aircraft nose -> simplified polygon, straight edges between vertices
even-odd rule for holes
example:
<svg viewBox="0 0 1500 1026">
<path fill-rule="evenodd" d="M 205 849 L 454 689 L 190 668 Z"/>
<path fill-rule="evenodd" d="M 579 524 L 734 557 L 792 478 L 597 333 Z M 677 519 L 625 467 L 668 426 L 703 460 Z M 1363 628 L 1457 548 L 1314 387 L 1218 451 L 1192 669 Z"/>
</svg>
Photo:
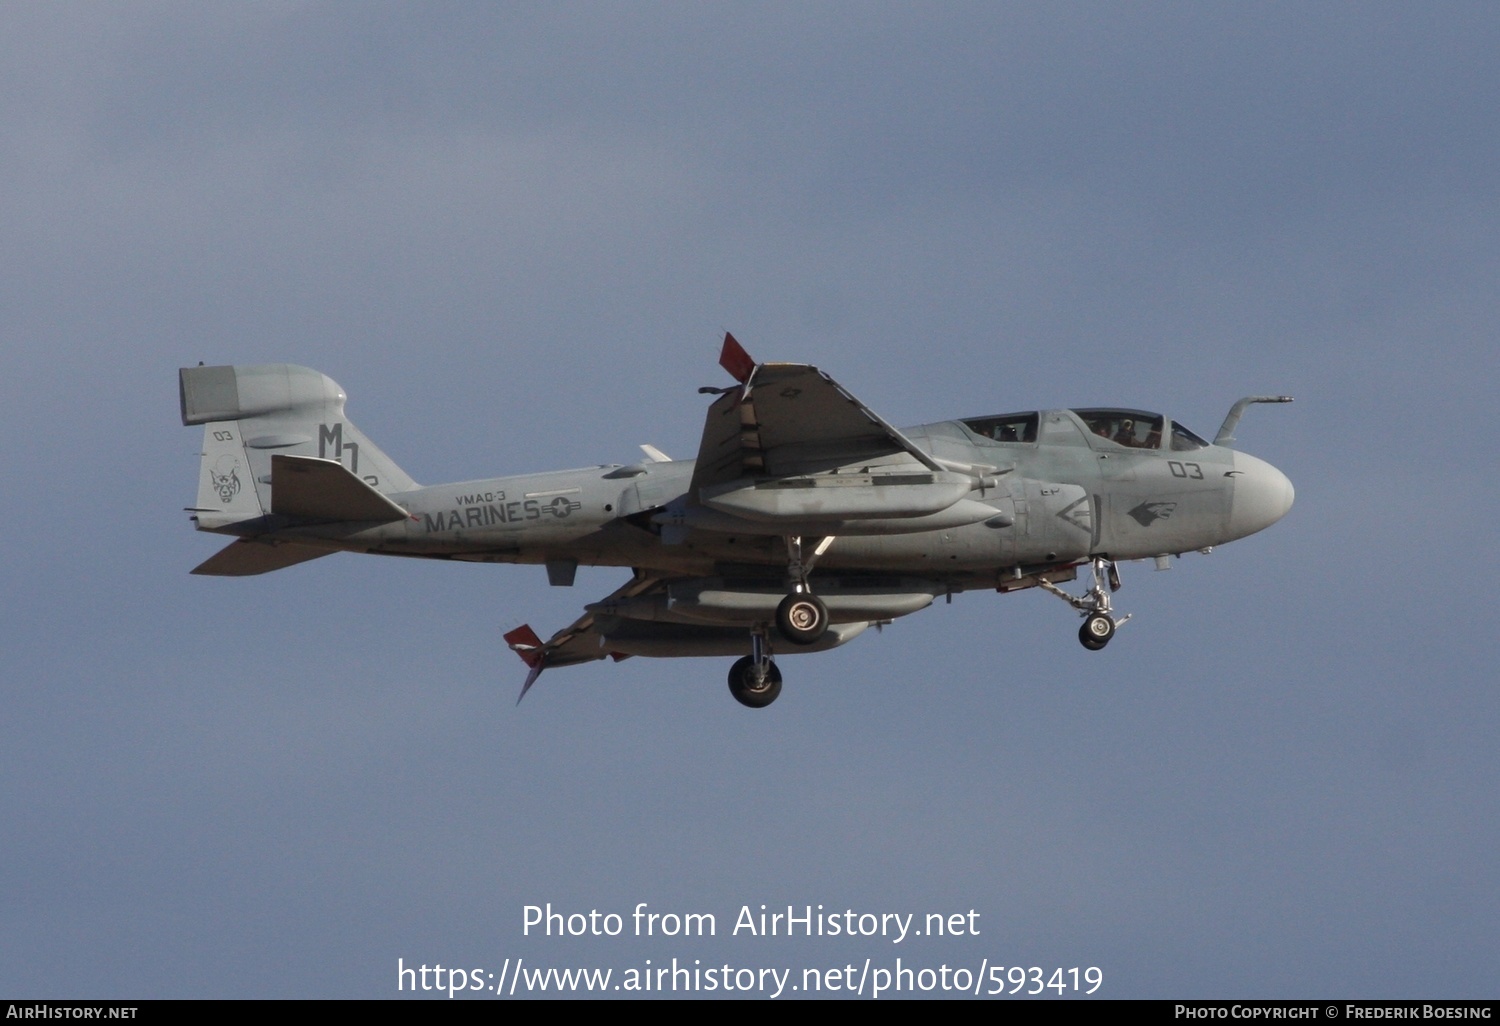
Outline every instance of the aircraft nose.
<svg viewBox="0 0 1500 1026">
<path fill-rule="evenodd" d="M 1294 489 L 1288 478 L 1272 465 L 1247 454 L 1236 452 L 1234 459 L 1235 484 L 1231 512 L 1231 536 L 1237 539 L 1264 529 L 1282 518 L 1290 509 L 1294 500 Z"/>
</svg>

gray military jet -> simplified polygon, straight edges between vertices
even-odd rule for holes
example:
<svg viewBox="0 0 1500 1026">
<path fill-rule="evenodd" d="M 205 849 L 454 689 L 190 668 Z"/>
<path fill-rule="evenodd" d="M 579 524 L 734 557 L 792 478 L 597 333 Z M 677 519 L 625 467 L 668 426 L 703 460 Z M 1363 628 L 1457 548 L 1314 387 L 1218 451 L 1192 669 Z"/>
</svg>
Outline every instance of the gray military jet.
<svg viewBox="0 0 1500 1026">
<path fill-rule="evenodd" d="M 1129 616 L 1116 616 L 1110 594 L 1121 586 L 1116 563 L 1200 551 L 1259 532 L 1284 516 L 1293 503 L 1293 486 L 1277 468 L 1233 448 L 1233 433 L 1248 404 L 1291 400 L 1259 395 L 1236 402 L 1212 444 L 1160 413 L 1113 408 L 1029 411 L 895 429 L 819 369 L 805 364 L 757 363 L 726 333 L 719 362 L 737 384 L 714 389 L 696 460 L 672 460 L 647 445 L 642 462 L 420 487 L 346 419 L 341 387 L 318 371 L 290 365 L 192 367 L 180 370 L 182 421 L 205 429 L 198 498 L 190 510 L 198 529 L 238 538 L 195 569 L 196 574 L 238 576 L 265 573 L 342 550 L 451 560 L 543 564 L 552 585 L 571 586 L 579 564 L 631 567 L 633 578 L 544 643 L 528 625 L 504 635 L 529 668 L 522 698 L 544 669 L 612 657 L 740 656 L 729 672 L 730 692 L 745 706 L 765 707 L 779 695 L 783 678 L 772 654 L 824 651 L 958 591 L 1041 588 L 1068 602 L 1084 618 L 1078 635 L 1085 648 L 1102 650 Z M 1082 568 L 1090 575 L 1082 596 L 1062 589 Z"/>
</svg>

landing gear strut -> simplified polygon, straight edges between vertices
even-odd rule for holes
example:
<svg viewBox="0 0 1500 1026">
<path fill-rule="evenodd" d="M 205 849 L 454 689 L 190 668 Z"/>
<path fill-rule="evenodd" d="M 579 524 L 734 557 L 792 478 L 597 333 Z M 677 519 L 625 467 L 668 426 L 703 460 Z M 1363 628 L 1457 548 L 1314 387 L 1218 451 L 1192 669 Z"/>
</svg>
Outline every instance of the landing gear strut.
<svg viewBox="0 0 1500 1026">
<path fill-rule="evenodd" d="M 741 658 L 734 663 L 729 672 L 728 685 L 733 697 L 742 704 L 751 708 L 762 708 L 769 705 L 779 696 L 782 686 L 782 674 L 772 659 L 766 626 L 759 625 L 752 631 L 752 654 Z"/>
<path fill-rule="evenodd" d="M 1104 648 L 1113 637 L 1118 627 L 1130 619 L 1130 613 L 1117 619 L 1112 615 L 1110 593 L 1121 586 L 1118 571 L 1114 563 L 1102 557 L 1096 557 L 1091 561 L 1092 585 L 1083 597 L 1074 597 L 1044 578 L 1038 582 L 1044 589 L 1066 601 L 1086 617 L 1079 631 L 1079 639 L 1085 648 L 1094 651 Z"/>
</svg>

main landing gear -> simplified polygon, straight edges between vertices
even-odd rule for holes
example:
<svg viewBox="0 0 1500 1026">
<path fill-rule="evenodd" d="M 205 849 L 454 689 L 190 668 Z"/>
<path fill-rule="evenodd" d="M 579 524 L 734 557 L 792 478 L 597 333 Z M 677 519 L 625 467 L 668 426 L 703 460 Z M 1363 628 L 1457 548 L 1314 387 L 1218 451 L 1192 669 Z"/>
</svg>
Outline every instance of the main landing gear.
<svg viewBox="0 0 1500 1026">
<path fill-rule="evenodd" d="M 1112 615 L 1110 592 L 1118 590 L 1121 584 L 1117 568 L 1113 562 L 1102 557 L 1096 557 L 1091 561 L 1092 585 L 1083 597 L 1072 596 L 1044 578 L 1038 582 L 1044 589 L 1061 598 L 1083 614 L 1085 618 L 1078 633 L 1081 644 L 1092 652 L 1103 649 L 1114 636 L 1118 627 L 1130 619 L 1130 613 L 1117 619 Z"/>
<path fill-rule="evenodd" d="M 734 663 L 729 672 L 728 685 L 733 697 L 742 704 L 751 708 L 765 708 L 779 696 L 782 686 L 782 673 L 772 660 L 767 628 L 759 624 L 752 632 L 752 654 L 741 658 Z"/>
<path fill-rule="evenodd" d="M 800 645 L 811 645 L 821 639 L 827 629 L 829 618 L 827 607 L 819 598 L 809 592 L 801 591 L 787 595 L 780 603 L 776 611 L 776 625 L 781 634 L 792 643 Z"/>
<path fill-rule="evenodd" d="M 826 604 L 812 593 L 807 574 L 835 540 L 833 536 L 821 537 L 809 557 L 804 562 L 801 536 L 790 536 L 785 539 L 788 551 L 788 568 L 789 592 L 778 605 L 773 619 L 777 633 L 788 642 L 800 646 L 810 646 L 822 640 L 830 624 L 830 615 Z M 732 696 L 742 704 L 752 708 L 764 708 L 779 696 L 782 685 L 782 674 L 772 659 L 770 623 L 758 623 L 751 630 L 752 653 L 736 661 L 730 669 L 728 683 Z"/>
<path fill-rule="evenodd" d="M 832 536 L 821 538 L 811 556 L 804 562 L 802 555 L 802 540 L 799 535 L 785 538 L 788 549 L 788 578 L 791 582 L 791 591 L 778 605 L 775 617 L 776 627 L 788 641 L 798 645 L 811 645 L 820 640 L 829 626 L 829 614 L 826 605 L 812 593 L 808 580 L 808 575 L 819 557 L 827 550 L 834 540 Z"/>
</svg>

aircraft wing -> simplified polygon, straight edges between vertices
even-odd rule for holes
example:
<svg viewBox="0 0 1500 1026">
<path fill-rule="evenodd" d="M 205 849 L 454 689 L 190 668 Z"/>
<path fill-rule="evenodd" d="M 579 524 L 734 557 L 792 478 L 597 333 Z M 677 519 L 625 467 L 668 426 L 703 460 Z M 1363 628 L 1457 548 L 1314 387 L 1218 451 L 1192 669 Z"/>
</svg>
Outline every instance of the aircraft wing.
<svg viewBox="0 0 1500 1026">
<path fill-rule="evenodd" d="M 627 658 L 624 654 L 612 653 L 603 647 L 604 638 L 595 625 L 595 614 L 592 607 L 585 614 L 544 643 L 529 625 L 525 624 L 505 634 L 504 639 L 528 666 L 530 671 L 517 700 L 517 705 L 546 667 L 571 665 L 602 659 L 612 655 L 617 659 Z M 663 586 L 664 580 L 638 569 L 631 580 L 594 606 L 599 606 L 644 595 Z"/>
<path fill-rule="evenodd" d="M 825 373 L 808 364 L 755 363 L 727 332 L 719 361 L 741 384 L 722 393 L 708 409 L 691 489 L 695 499 L 702 488 L 745 478 L 812 473 L 904 452 L 933 472 L 944 468 Z"/>
</svg>

